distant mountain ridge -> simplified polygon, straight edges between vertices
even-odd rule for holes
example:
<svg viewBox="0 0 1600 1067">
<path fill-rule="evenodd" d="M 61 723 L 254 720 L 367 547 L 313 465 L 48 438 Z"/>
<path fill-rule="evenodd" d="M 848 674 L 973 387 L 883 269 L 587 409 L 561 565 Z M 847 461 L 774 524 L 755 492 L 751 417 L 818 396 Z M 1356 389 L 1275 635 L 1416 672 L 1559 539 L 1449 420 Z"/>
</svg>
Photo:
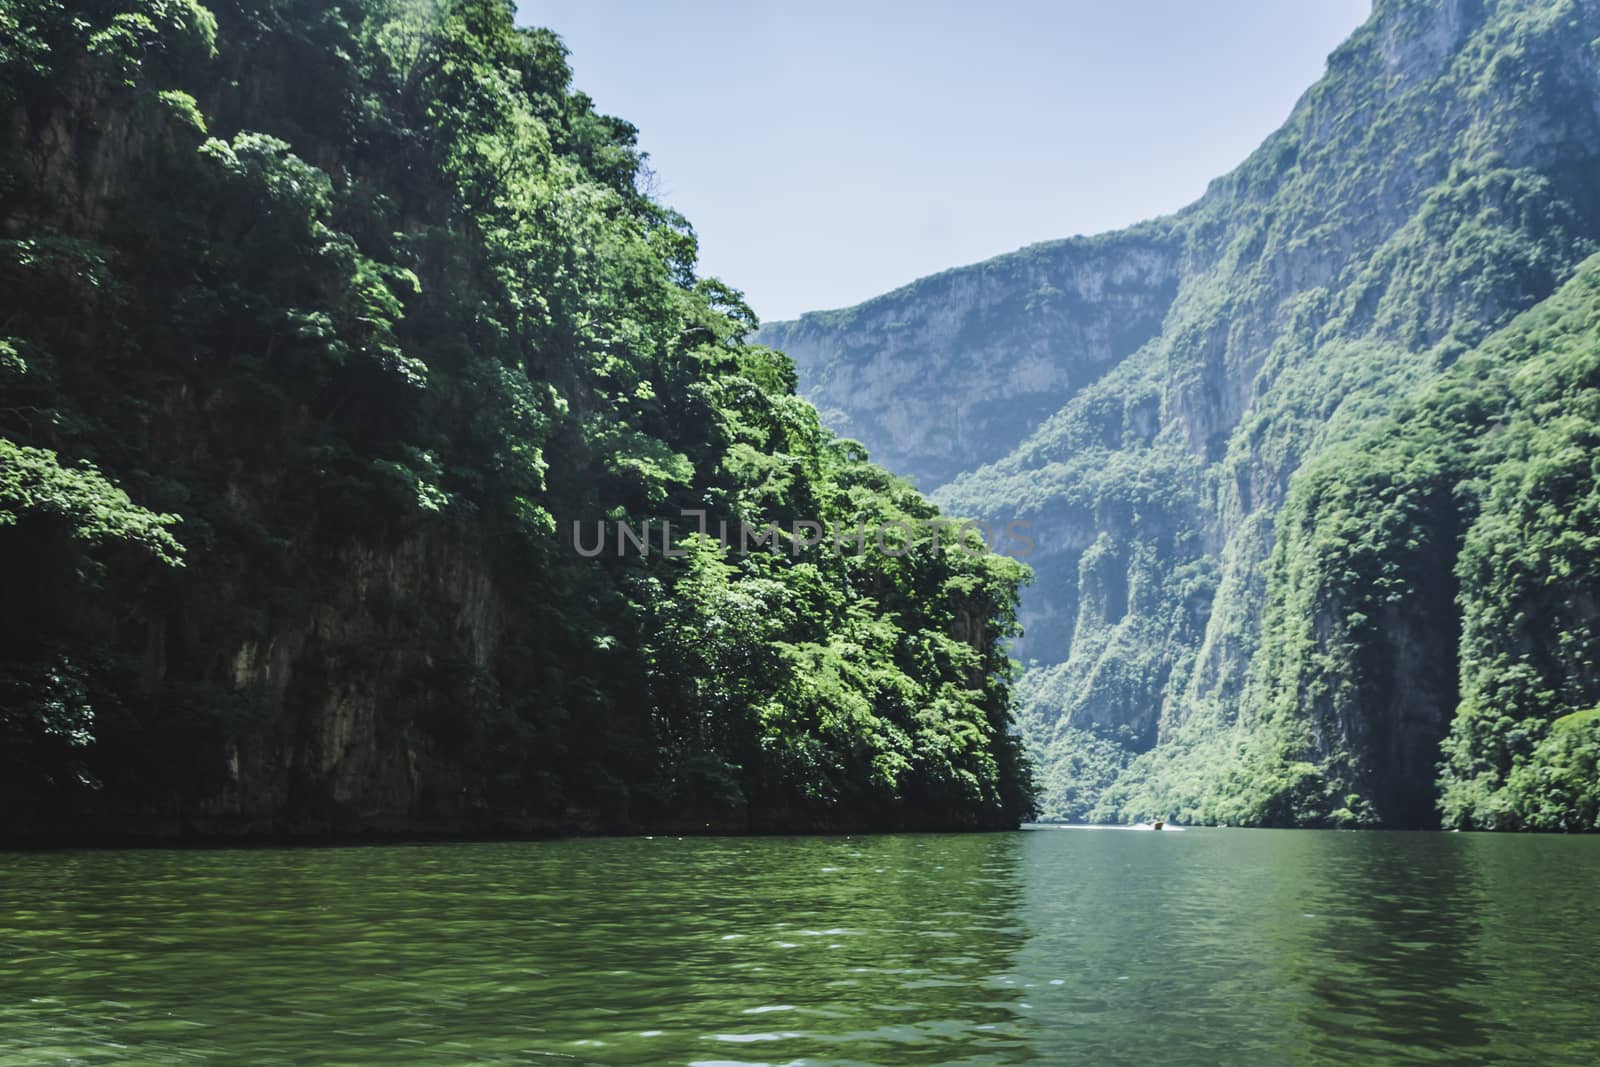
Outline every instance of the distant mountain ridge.
<svg viewBox="0 0 1600 1067">
<path fill-rule="evenodd" d="M 1002 457 L 1073 396 L 1156 335 L 1177 291 L 1181 243 L 1171 226 L 1151 225 L 1096 238 L 1075 238 L 1035 245 L 979 265 L 939 273 L 853 308 L 807 314 L 798 320 L 764 326 L 759 339 L 791 354 L 834 431 L 864 440 L 878 460 L 929 491 L 979 463 Z"/>
<path fill-rule="evenodd" d="M 958 514 L 1034 521 L 1036 584 L 1023 601 L 1024 727 L 1041 770 L 1048 816 L 1115 819 L 1164 814 L 1223 822 L 1417 826 L 1534 825 L 1577 802 L 1512 803 L 1518 769 L 1538 764 L 1555 722 L 1600 702 L 1586 663 L 1594 654 L 1586 587 L 1513 698 L 1475 689 L 1490 645 L 1517 646 L 1516 635 L 1476 630 L 1467 549 L 1481 512 L 1465 505 L 1405 519 L 1433 555 L 1372 529 L 1410 482 L 1365 478 L 1387 421 L 1427 400 L 1458 364 L 1541 356 L 1526 345 L 1487 342 L 1519 313 L 1555 295 L 1600 243 L 1600 4 L 1381 0 L 1276 133 L 1186 210 L 1118 233 L 1054 242 L 934 276 L 857 307 L 765 326 L 758 338 L 795 358 L 803 391 L 840 430 Z M 1482 699 L 1517 701 L 1495 711 L 1502 744 L 1456 753 L 1464 718 L 1488 716 Z M 1475 451 L 1484 466 L 1439 496 L 1467 499 L 1509 459 Z M 1588 298 L 1581 280 L 1560 296 L 1565 307 Z M 1566 328 L 1565 341 L 1583 351 L 1582 330 Z M 1393 616 L 1374 632 L 1377 605 Z"/>
</svg>

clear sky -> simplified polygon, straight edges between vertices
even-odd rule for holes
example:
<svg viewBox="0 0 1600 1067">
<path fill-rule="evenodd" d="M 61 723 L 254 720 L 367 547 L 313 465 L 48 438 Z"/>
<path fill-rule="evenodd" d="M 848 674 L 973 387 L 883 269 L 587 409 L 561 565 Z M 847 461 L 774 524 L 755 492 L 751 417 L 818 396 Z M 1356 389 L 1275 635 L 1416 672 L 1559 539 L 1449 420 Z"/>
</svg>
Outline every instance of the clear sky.
<svg viewBox="0 0 1600 1067">
<path fill-rule="evenodd" d="M 1043 240 L 1110 229 L 1177 209 L 1200 195 L 1210 179 L 1232 168 L 1286 117 L 1298 95 L 1321 75 L 1327 54 L 1367 16 L 1367 0 L 682 0 L 519 0 L 519 20 L 557 30 L 570 49 L 576 84 L 607 112 L 634 122 L 656 173 L 658 196 L 690 218 L 701 240 L 701 270 L 742 289 L 764 321 L 852 304 L 933 272 Z"/>
</svg>

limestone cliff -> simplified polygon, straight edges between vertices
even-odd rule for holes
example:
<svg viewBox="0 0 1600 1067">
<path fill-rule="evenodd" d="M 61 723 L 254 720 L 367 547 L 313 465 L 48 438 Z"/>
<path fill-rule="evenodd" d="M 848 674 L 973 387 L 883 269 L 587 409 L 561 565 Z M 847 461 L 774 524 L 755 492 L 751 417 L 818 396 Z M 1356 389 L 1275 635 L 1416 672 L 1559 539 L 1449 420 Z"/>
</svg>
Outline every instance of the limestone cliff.
<svg viewBox="0 0 1600 1067">
<path fill-rule="evenodd" d="M 821 409 L 837 432 L 861 440 L 877 460 L 928 490 L 1014 449 L 1047 417 L 1156 334 L 1177 290 L 1179 245 L 1170 226 L 1152 225 L 1100 239 L 1072 239 L 1034 246 L 976 267 L 943 272 L 849 310 L 808 314 L 797 321 L 768 324 L 758 337 L 794 358 L 809 399 Z"/>
<path fill-rule="evenodd" d="M 1424 581 L 1428 603 L 1391 608 L 1386 673 L 1414 688 L 1339 705 L 1338 722 L 1308 748 L 1286 738 L 1276 749 L 1281 775 L 1248 805 L 1229 807 L 1240 775 L 1237 753 L 1252 735 L 1271 665 L 1258 651 L 1271 622 L 1279 509 L 1306 461 L 1385 417 L 1515 315 L 1553 293 L 1600 243 L 1600 13 L 1593 1 L 1523 2 L 1380 0 L 1369 20 L 1329 57 L 1327 72 L 1255 153 L 1179 214 L 1117 234 L 1047 246 L 936 276 L 856 308 L 769 326 L 762 337 L 796 351 L 804 390 L 889 463 L 925 481 L 950 511 L 1001 521 L 1019 517 L 1035 522 L 1037 580 L 1024 599 L 1025 727 L 1045 777 L 1047 813 L 1065 817 L 1159 815 L 1167 805 L 1199 819 L 1430 824 L 1440 740 L 1456 705 L 1453 635 L 1425 632 L 1431 604 L 1448 603 L 1449 575 Z M 1102 284 L 1074 275 L 1075 302 L 1045 328 L 1029 301 L 1040 280 L 1018 264 L 1067 262 L 1109 270 Z M 917 399 L 918 421 L 882 418 L 903 388 Z M 965 429 L 961 451 L 920 427 L 942 419 Z M 1291 655 L 1308 664 L 1326 637 L 1315 622 Z M 1294 721 L 1321 721 L 1315 692 L 1295 698 Z M 1130 301 L 1128 249 L 1139 248 L 1144 284 Z M 1360 676 L 1337 673 L 1318 684 L 1360 687 Z M 1110 320 L 1129 327 L 1096 346 Z M 984 421 L 1011 401 L 1011 419 Z M 1038 367 L 1017 387 L 1016 366 Z"/>
</svg>

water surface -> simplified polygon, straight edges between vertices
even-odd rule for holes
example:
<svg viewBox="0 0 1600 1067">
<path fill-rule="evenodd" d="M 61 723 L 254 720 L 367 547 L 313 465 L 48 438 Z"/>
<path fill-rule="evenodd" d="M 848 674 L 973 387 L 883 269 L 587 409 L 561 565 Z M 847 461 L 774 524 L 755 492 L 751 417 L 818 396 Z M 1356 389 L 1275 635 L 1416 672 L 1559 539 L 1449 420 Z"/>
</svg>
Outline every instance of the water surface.
<svg viewBox="0 0 1600 1067">
<path fill-rule="evenodd" d="M 0 1064 L 651 1064 L 1571 1063 L 1599 1063 L 1600 838 L 1195 829 L 1183 834 L 1042 829 L 1000 835 L 731 839 L 657 838 L 275 850 L 0 853 Z"/>
</svg>

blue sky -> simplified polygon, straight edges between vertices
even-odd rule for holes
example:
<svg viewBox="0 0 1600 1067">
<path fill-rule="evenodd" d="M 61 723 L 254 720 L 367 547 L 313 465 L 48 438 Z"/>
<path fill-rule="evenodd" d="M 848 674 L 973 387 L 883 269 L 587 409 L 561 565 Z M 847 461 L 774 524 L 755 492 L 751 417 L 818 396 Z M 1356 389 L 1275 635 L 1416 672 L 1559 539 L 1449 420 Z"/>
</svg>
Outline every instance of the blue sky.
<svg viewBox="0 0 1600 1067">
<path fill-rule="evenodd" d="M 744 0 L 519 0 L 519 21 L 554 28 L 567 42 L 576 83 L 603 110 L 635 123 L 656 172 L 658 196 L 689 217 L 701 238 L 701 270 L 742 289 L 764 321 L 852 304 L 929 273 L 1043 240 L 1115 228 L 1182 207 L 1238 162 L 1284 119 L 1300 93 L 1321 75 L 1327 54 L 1367 16 L 1370 0 L 998 0 L 994 3 L 884 0 Z"/>
</svg>

